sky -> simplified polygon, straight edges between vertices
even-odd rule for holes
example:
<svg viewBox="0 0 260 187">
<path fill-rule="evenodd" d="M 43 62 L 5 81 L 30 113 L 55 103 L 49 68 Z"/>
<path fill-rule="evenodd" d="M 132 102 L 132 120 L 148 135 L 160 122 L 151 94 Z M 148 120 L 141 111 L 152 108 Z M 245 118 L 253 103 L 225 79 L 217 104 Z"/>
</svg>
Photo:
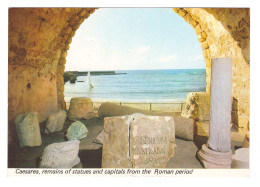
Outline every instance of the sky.
<svg viewBox="0 0 260 187">
<path fill-rule="evenodd" d="M 194 29 L 181 17 L 174 12 L 171 8 L 99 8 L 90 17 L 83 22 L 73 38 L 68 51 L 67 60 L 65 67 L 65 71 L 112 70 L 137 70 L 160 69 L 198 69 L 205 68 L 204 59 L 202 55 L 202 50 Z"/>
</svg>

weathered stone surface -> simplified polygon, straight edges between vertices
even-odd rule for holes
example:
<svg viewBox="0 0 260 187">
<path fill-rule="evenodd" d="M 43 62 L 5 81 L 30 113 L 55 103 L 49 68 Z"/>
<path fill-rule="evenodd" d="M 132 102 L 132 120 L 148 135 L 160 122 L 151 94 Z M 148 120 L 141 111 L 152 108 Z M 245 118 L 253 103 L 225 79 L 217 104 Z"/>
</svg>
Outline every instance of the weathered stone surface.
<svg viewBox="0 0 260 187">
<path fill-rule="evenodd" d="M 232 58 L 217 58 L 212 60 L 211 90 L 210 109 L 210 127 L 208 145 L 213 150 L 221 152 L 229 152 L 231 149 L 231 108 L 232 100 L 231 102 L 232 96 Z"/>
<path fill-rule="evenodd" d="M 175 132 L 176 137 L 181 139 L 188 140 L 193 140 L 194 136 L 194 120 L 192 119 L 185 118 L 177 116 L 174 116 Z"/>
<path fill-rule="evenodd" d="M 248 170 L 249 166 L 249 148 L 240 148 L 235 151 L 235 153 L 232 158 L 232 168 L 247 168 Z"/>
<path fill-rule="evenodd" d="M 68 115 L 69 119 L 73 120 L 74 119 L 88 119 L 93 117 L 94 115 L 94 109 L 92 105 L 92 102 L 90 98 L 80 97 L 75 97 L 77 98 L 72 98 L 70 101 L 69 111 Z"/>
<path fill-rule="evenodd" d="M 104 140 L 104 134 L 105 136 L 104 128 L 94 140 L 93 142 L 95 143 L 102 144 L 103 144 Z"/>
<path fill-rule="evenodd" d="M 133 119 L 130 125 L 130 142 L 129 140 L 130 148 L 130 155 L 132 162 L 134 168 L 164 168 L 168 162 L 170 158 L 174 156 L 175 129 L 174 125 L 174 121 L 172 117 L 156 116 L 138 116 Z"/>
<path fill-rule="evenodd" d="M 59 143 L 54 143 L 47 146 L 44 150 L 43 154 L 41 158 L 42 160 L 40 166 L 40 167 L 45 168 L 71 168 L 79 164 L 80 160 L 78 156 L 79 151 L 79 147 L 80 141 L 76 140 L 72 140 L 72 141 L 63 142 Z"/>
<path fill-rule="evenodd" d="M 210 112 L 210 94 L 205 92 L 191 92 L 187 94 L 186 103 L 186 104 L 182 111 L 182 116 L 187 118 L 191 118 L 197 121 L 202 121 L 209 120 Z"/>
<path fill-rule="evenodd" d="M 211 88 L 210 111 L 210 116 L 209 137 L 207 145 L 203 145 L 201 150 L 198 153 L 198 157 L 206 169 L 207 168 L 230 168 L 232 159 L 231 142 L 231 110 L 232 88 L 232 58 L 217 58 L 212 60 Z"/>
<path fill-rule="evenodd" d="M 247 133 L 244 139 L 242 147 L 245 148 L 249 148 L 250 146 L 250 135 L 251 134 Z"/>
<path fill-rule="evenodd" d="M 104 119 L 102 118 L 108 117 L 121 116 L 130 115 L 136 113 L 140 113 L 148 115 L 151 114 L 153 114 L 149 111 L 143 110 L 132 107 L 125 106 L 121 106 L 121 105 L 113 103 L 105 102 L 99 107 L 98 114 L 99 118 Z"/>
<path fill-rule="evenodd" d="M 58 110 L 58 111 L 51 114 L 49 116 L 46 127 L 45 132 L 45 133 L 49 133 L 62 130 L 63 128 L 63 126 L 67 116 L 67 113 L 66 112 L 62 110 Z"/>
<path fill-rule="evenodd" d="M 196 135 L 201 136 L 203 136 L 208 137 L 209 135 L 209 121 L 206 121 L 202 122 L 197 122 L 195 123 L 196 127 Z"/>
<path fill-rule="evenodd" d="M 102 167 L 107 168 L 164 168 L 171 157 L 173 157 L 174 153 L 175 132 L 174 121 L 172 117 L 164 116 L 146 116 L 142 114 L 134 114 L 129 116 L 113 117 L 109 117 L 104 119 L 104 130 L 105 134 L 104 138 L 102 158 Z"/>
<path fill-rule="evenodd" d="M 19 139 L 20 141 L 20 145 L 21 147 L 28 146 L 32 147 L 35 146 L 40 146 L 42 143 L 39 125 L 38 118 L 38 114 L 35 112 L 31 113 L 29 113 L 21 115 L 18 115 L 15 119 L 16 127 L 18 134 Z"/>
<path fill-rule="evenodd" d="M 69 140 L 79 140 L 84 138 L 87 137 L 88 131 L 88 130 L 84 124 L 78 121 L 77 121 L 73 123 L 72 123 L 68 129 L 66 135 L 66 136 L 68 139 Z"/>
<path fill-rule="evenodd" d="M 231 149 L 229 152 L 221 152 L 215 151 L 209 148 L 205 144 L 201 146 L 203 147 L 202 148 L 197 154 L 199 159 L 203 165 L 206 169 L 211 168 L 231 168 L 232 158 L 232 153 Z"/>
<path fill-rule="evenodd" d="M 102 156 L 102 167 L 105 168 L 132 168 L 132 166 L 129 155 L 129 121 L 126 121 L 131 117 L 127 116 L 125 117 L 106 117 L 104 120 L 104 133 L 105 131 L 104 138 Z"/>
<path fill-rule="evenodd" d="M 139 113 L 151 116 L 162 116 L 165 114 L 158 112 L 154 112 L 138 109 L 133 107 L 123 106 L 117 105 L 119 104 L 112 103 L 106 102 L 108 103 L 104 103 L 100 106 L 98 114 L 100 118 L 111 117 L 119 116 L 130 115 L 137 113 Z M 174 116 L 175 129 L 175 133 L 176 137 L 187 140 L 193 140 L 194 134 L 194 121 L 193 119 L 189 119 L 184 117 Z"/>
</svg>

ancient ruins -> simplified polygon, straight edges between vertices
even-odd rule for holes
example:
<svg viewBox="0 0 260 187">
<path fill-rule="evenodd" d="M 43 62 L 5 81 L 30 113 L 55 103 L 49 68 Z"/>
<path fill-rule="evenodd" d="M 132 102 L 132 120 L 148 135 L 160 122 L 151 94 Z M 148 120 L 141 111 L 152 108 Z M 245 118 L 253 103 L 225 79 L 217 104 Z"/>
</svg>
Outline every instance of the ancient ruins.
<svg viewBox="0 0 260 187">
<path fill-rule="evenodd" d="M 102 157 L 93 158 L 102 161 L 102 167 L 145 168 L 160 168 L 169 167 L 170 159 L 179 158 L 178 151 L 184 149 L 179 145 L 191 143 L 197 149 L 199 160 L 205 168 L 215 168 L 248 167 L 248 151 L 250 135 L 249 109 L 250 81 L 250 8 L 173 8 L 173 11 L 183 18 L 195 31 L 202 48 L 205 60 L 207 88 L 205 92 L 189 93 L 186 103 L 181 116 L 152 115 L 147 113 L 141 115 L 119 114 L 113 113 L 117 109 L 110 111 L 106 110 L 100 111 L 101 118 L 96 118 L 90 98 L 76 98 L 71 101 L 69 111 L 66 111 L 66 104 L 64 98 L 64 81 L 63 77 L 66 61 L 67 52 L 78 28 L 91 14 L 95 14 L 95 8 L 10 8 L 8 24 L 8 133 L 9 167 L 41 167 L 37 165 L 19 161 L 23 156 L 15 153 L 25 150 L 21 147 L 29 146 L 27 153 L 35 160 L 43 153 L 43 149 L 56 160 L 57 167 L 73 167 L 80 162 L 91 167 L 99 167 L 93 166 L 83 159 L 86 149 L 90 148 L 99 153 L 99 149 L 103 150 Z M 83 129 L 84 137 L 88 133 L 88 137 L 77 140 L 65 140 L 64 135 L 71 124 L 78 120 L 83 120 L 88 130 Z M 104 126 L 104 140 L 103 145 L 94 145 L 92 140 L 100 133 Z M 63 165 L 56 157 L 58 152 L 74 156 Z M 238 145 L 245 148 L 241 151 L 237 150 L 231 166 L 232 157 L 235 153 L 233 147 Z M 42 167 L 50 167 L 48 159 L 43 156 Z M 199 136 L 207 138 L 201 145 L 196 144 Z M 99 125 L 95 130 L 91 124 L 94 121 Z M 71 144 L 71 150 L 63 149 L 67 144 Z M 183 163 L 179 160 L 174 163 L 178 167 Z M 61 143 L 52 145 L 51 140 Z M 133 110 L 130 114 L 143 112 Z M 33 151 L 40 146 L 42 151 Z M 42 145 L 42 139 L 49 143 Z M 196 150 L 192 154 L 195 161 Z M 92 138 L 90 147 L 90 138 Z"/>
</svg>

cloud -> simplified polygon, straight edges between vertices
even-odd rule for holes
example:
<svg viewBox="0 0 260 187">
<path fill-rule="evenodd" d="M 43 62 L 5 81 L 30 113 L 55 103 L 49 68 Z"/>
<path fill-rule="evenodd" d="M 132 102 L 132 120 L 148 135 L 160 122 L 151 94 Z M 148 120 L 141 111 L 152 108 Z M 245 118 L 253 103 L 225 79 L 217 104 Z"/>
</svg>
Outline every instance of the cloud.
<svg viewBox="0 0 260 187">
<path fill-rule="evenodd" d="M 189 55 L 188 60 L 199 61 L 204 59 L 203 55 L 201 54 L 197 55 L 190 56 Z"/>
<path fill-rule="evenodd" d="M 137 50 L 137 54 L 140 54 L 138 55 L 146 53 L 150 48 L 149 46 L 141 46 L 143 47 L 139 47 Z"/>
<path fill-rule="evenodd" d="M 162 63 L 166 63 L 178 61 L 177 60 L 178 55 L 176 54 L 173 55 L 163 56 L 159 58 L 159 62 Z"/>
</svg>

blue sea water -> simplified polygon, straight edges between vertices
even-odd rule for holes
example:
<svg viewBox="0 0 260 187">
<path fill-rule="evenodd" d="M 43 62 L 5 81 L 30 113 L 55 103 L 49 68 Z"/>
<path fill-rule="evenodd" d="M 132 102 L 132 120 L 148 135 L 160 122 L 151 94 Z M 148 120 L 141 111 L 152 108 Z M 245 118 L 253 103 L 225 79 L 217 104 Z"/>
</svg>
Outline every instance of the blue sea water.
<svg viewBox="0 0 260 187">
<path fill-rule="evenodd" d="M 77 77 L 77 81 L 85 81 L 83 82 L 77 82 L 73 84 L 69 82 L 65 82 L 65 101 L 69 102 L 72 97 L 90 97 L 93 102 L 102 102 L 106 101 L 123 102 L 140 102 L 167 103 L 184 101 L 188 92 L 192 92 L 205 91 L 206 87 L 206 74 L 205 69 L 174 69 L 170 70 L 138 70 L 116 71 L 116 73 L 125 73 L 127 74 L 111 75 L 107 75 L 91 76 L 94 87 L 90 88 L 88 84 L 88 80 L 87 76 L 81 76 Z"/>
</svg>

